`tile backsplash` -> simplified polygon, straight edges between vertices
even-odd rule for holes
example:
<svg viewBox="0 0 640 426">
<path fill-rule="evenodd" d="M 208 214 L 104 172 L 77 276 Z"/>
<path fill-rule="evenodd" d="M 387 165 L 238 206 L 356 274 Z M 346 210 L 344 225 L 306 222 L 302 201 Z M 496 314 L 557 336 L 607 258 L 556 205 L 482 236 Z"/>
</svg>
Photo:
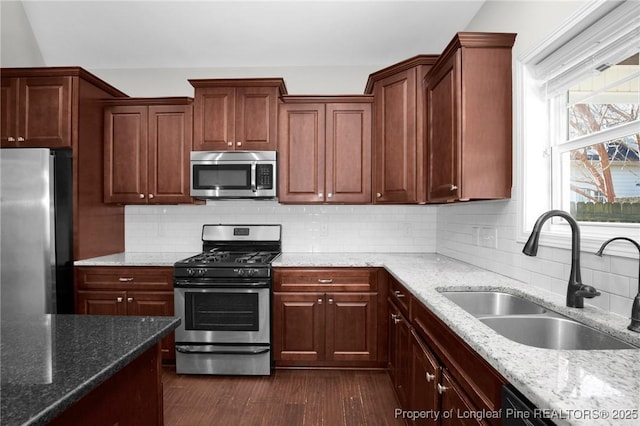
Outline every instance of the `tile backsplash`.
<svg viewBox="0 0 640 426">
<path fill-rule="evenodd" d="M 282 224 L 282 242 L 284 251 L 299 252 L 436 252 L 436 207 L 420 205 L 411 206 L 403 205 L 380 206 L 366 205 L 282 205 L 274 201 L 228 200 L 224 201 L 208 201 L 206 205 L 195 205 L 127 206 L 125 218 L 125 250 L 131 252 L 197 252 L 201 250 L 201 230 L 203 224 Z"/>
</svg>

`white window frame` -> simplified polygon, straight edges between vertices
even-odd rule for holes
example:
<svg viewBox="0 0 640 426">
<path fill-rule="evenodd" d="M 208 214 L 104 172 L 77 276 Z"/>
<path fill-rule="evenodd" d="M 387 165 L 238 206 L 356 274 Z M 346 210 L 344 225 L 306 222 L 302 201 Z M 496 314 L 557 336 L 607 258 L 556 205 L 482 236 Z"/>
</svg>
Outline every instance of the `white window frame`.
<svg viewBox="0 0 640 426">
<path fill-rule="evenodd" d="M 640 3 L 635 1 L 619 2 L 596 0 L 587 4 L 538 46 L 515 61 L 514 90 L 515 118 L 514 139 L 523 143 L 517 143 L 515 149 L 517 173 L 516 177 L 517 193 L 519 208 L 517 241 L 522 242 L 526 241 L 538 216 L 546 211 L 560 206 L 560 201 L 553 190 L 553 161 L 559 161 L 552 149 L 552 130 L 562 127 L 553 121 L 559 117 L 551 113 L 547 99 L 546 87 L 540 87 L 540 75 L 547 77 L 553 72 L 569 69 L 594 58 L 587 47 L 597 39 L 612 36 L 611 27 L 623 32 L 640 28 Z M 640 241 L 640 224 L 583 222 L 581 226 L 581 250 L 594 253 L 606 239 L 616 236 L 625 236 Z M 550 220 L 542 234 L 540 245 L 569 249 L 571 245 L 570 230 L 566 222 Z M 627 257 L 638 258 L 637 250 L 627 243 L 609 246 L 607 253 Z M 573 37 L 587 28 L 592 40 Z M 574 59 L 565 63 L 564 58 Z M 550 55 L 554 51 L 561 54 Z"/>
</svg>

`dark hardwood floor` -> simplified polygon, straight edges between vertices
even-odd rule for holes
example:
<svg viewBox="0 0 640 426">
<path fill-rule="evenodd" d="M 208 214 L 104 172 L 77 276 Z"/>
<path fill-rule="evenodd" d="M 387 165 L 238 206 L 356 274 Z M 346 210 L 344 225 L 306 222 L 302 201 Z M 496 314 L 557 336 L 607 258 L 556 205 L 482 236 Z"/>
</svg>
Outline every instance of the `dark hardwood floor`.
<svg viewBox="0 0 640 426">
<path fill-rule="evenodd" d="M 164 426 L 227 425 L 270 425 L 305 426 L 322 425 L 332 426 L 341 425 L 404 425 L 403 420 L 395 418 L 394 411 L 398 406 L 389 377 L 385 371 L 284 370 L 277 370 L 270 376 L 232 376 L 176 375 L 174 367 L 163 367 L 164 402 Z"/>
</svg>

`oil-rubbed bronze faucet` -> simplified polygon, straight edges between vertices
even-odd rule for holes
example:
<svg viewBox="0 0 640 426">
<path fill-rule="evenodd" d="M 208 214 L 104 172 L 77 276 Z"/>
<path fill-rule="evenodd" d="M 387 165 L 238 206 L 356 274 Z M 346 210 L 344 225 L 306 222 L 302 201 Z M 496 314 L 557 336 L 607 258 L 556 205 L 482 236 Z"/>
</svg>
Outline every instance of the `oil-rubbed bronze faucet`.
<svg viewBox="0 0 640 426">
<path fill-rule="evenodd" d="M 564 218 L 570 225 L 572 234 L 571 261 L 571 268 L 567 291 L 566 305 L 569 307 L 584 308 L 584 298 L 593 298 L 602 294 L 593 287 L 583 284 L 581 280 L 580 263 L 580 233 L 578 225 L 574 218 L 564 211 L 560 210 L 551 210 L 541 215 L 535 223 L 531 234 L 522 251 L 525 255 L 532 256 L 537 256 L 538 244 L 541 230 L 545 221 L 554 216 L 558 216 Z"/>
<path fill-rule="evenodd" d="M 639 263 L 638 292 L 634 299 L 632 306 L 631 319 L 631 323 L 627 328 L 632 331 L 640 332 L 640 261 Z M 624 240 L 629 242 L 633 244 L 638 250 L 640 255 L 640 244 L 634 240 L 626 237 L 614 237 L 604 242 L 600 248 L 595 254 L 599 256 L 603 256 L 603 252 L 606 246 L 613 241 L 618 240 Z"/>
</svg>

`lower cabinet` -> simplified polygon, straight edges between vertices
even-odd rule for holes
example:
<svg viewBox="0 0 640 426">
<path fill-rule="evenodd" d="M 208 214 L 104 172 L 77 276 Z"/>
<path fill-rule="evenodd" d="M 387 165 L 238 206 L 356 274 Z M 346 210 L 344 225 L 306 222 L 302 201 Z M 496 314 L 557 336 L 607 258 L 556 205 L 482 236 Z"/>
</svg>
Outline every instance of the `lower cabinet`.
<svg viewBox="0 0 640 426">
<path fill-rule="evenodd" d="M 276 367 L 384 367 L 386 363 L 386 325 L 381 327 L 379 318 L 386 305 L 379 293 L 384 287 L 384 271 L 373 268 L 274 268 L 273 318 L 273 348 Z"/>
<path fill-rule="evenodd" d="M 389 373 L 395 388 L 398 401 L 403 410 L 419 413 L 411 423 L 420 425 L 499 425 L 501 419 L 497 417 L 501 407 L 501 388 L 507 381 L 419 301 L 408 293 L 398 282 L 391 278 L 388 286 L 395 291 L 389 295 L 390 326 L 389 331 Z M 409 318 L 405 318 L 404 311 L 393 295 L 409 295 Z"/>
<path fill-rule="evenodd" d="M 174 316 L 173 277 L 173 268 L 157 267 L 75 267 L 75 312 L 79 314 L 100 315 L 162 316 Z M 172 333 L 161 341 L 162 362 L 171 363 L 175 362 L 175 353 L 174 334 Z"/>
</svg>

